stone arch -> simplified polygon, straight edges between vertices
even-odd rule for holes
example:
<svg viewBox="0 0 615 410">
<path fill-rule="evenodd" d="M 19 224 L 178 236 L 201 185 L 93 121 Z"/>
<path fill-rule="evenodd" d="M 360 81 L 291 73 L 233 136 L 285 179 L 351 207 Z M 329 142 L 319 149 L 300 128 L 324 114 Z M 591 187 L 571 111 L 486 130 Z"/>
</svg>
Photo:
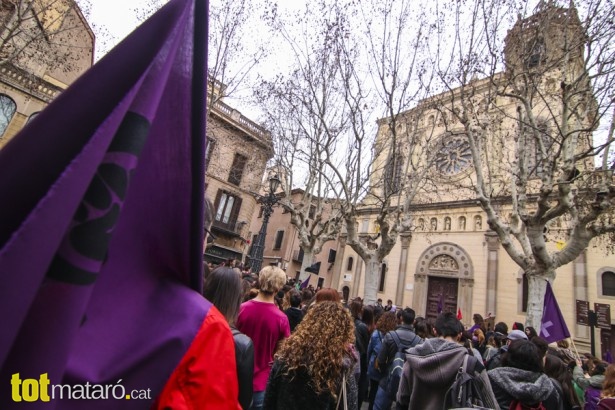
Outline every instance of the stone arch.
<svg viewBox="0 0 615 410">
<path fill-rule="evenodd" d="M 455 243 L 441 242 L 428 247 L 421 255 L 418 261 L 414 277 L 413 305 L 418 315 L 426 315 L 433 307 L 434 302 L 433 295 L 429 295 L 429 283 L 431 277 L 433 282 L 439 281 L 456 282 L 457 286 L 456 307 L 461 308 L 465 320 L 471 320 L 474 274 L 473 264 L 470 255 L 461 247 Z"/>
</svg>

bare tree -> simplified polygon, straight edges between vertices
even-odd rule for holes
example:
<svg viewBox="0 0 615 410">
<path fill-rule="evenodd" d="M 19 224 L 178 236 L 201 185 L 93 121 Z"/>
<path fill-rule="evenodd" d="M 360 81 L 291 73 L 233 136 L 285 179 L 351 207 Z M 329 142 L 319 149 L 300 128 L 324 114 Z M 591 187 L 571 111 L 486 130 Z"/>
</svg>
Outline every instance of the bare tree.
<svg viewBox="0 0 615 410">
<path fill-rule="evenodd" d="M 317 4 L 318 12 L 314 12 L 313 5 L 297 15 L 272 19 L 270 22 L 280 35 L 293 54 L 294 64 L 289 74 L 279 76 L 271 80 L 264 80 L 255 93 L 265 114 L 267 127 L 274 135 L 275 153 L 274 166 L 282 178 L 284 194 L 279 202 L 290 214 L 292 224 L 297 230 L 300 247 L 303 251 L 301 273 L 311 264 L 326 242 L 337 238 L 341 227 L 340 208 L 337 199 L 332 197 L 332 182 L 325 165 L 327 153 L 339 148 L 339 140 L 348 123 L 342 102 L 343 90 L 339 75 L 339 68 L 333 48 L 334 39 L 344 29 L 340 23 L 338 10 L 323 2 Z M 311 28 L 296 35 L 291 30 L 297 21 L 308 22 Z"/>
<path fill-rule="evenodd" d="M 0 2 L 0 66 L 10 66 L 22 70 L 23 75 L 41 75 L 42 72 L 48 71 L 68 74 L 75 73 L 72 79 L 91 64 L 92 56 L 93 36 L 83 17 L 89 13 L 90 4 L 89 0 L 81 0 L 78 5 L 74 0 L 14 0 Z"/>
<path fill-rule="evenodd" d="M 437 97 L 439 110 L 450 119 L 448 129 L 461 137 L 471 155 L 474 173 L 463 180 L 463 187 L 473 192 L 487 216 L 488 225 L 498 236 L 503 247 L 528 278 L 529 290 L 527 324 L 539 328 L 547 279 L 553 282 L 558 268 L 576 259 L 591 243 L 603 238 L 602 246 L 612 248 L 615 225 L 612 221 L 615 193 L 611 171 L 606 160 L 597 168 L 598 158 L 613 141 L 615 50 L 613 46 L 615 9 L 610 1 L 591 0 L 576 7 L 572 1 L 561 4 L 541 1 L 535 9 L 525 10 L 514 1 L 498 0 L 459 4 L 451 14 L 455 31 L 450 56 L 433 60 L 445 91 Z M 507 17 L 519 11 L 518 19 L 503 41 L 505 27 L 513 24 Z M 560 248 L 547 247 L 547 241 L 560 240 Z"/>
<path fill-rule="evenodd" d="M 382 263 L 395 245 L 400 235 L 409 241 L 416 225 L 413 219 L 413 208 L 422 201 L 421 192 L 436 187 L 428 173 L 437 151 L 433 150 L 434 124 L 422 122 L 422 118 L 429 105 L 422 103 L 432 81 L 432 74 L 422 57 L 426 51 L 424 47 L 425 41 L 430 35 L 430 25 L 419 4 L 409 1 L 361 2 L 355 12 L 361 27 L 359 35 L 338 38 L 337 46 L 341 74 L 345 87 L 345 103 L 349 118 L 348 146 L 355 150 L 350 156 L 336 162 L 332 154 L 328 163 L 338 177 L 339 194 L 342 199 L 346 231 L 346 242 L 362 259 L 366 265 L 364 297 L 367 303 L 376 302 Z M 375 215 L 375 228 L 366 230 L 360 223 L 366 215 Z M 377 133 L 370 124 L 375 116 L 382 117 L 377 123 Z M 364 74 L 364 66 L 370 67 L 368 73 Z M 412 111 L 407 111 L 410 106 L 416 106 Z"/>
</svg>

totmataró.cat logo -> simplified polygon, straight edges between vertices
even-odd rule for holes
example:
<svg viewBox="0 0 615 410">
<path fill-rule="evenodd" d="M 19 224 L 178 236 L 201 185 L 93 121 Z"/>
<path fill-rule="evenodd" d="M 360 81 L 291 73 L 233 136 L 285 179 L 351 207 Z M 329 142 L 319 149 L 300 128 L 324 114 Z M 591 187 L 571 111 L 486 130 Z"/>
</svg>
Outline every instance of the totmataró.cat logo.
<svg viewBox="0 0 615 410">
<path fill-rule="evenodd" d="M 121 384 L 122 380 L 118 380 L 115 384 L 92 384 L 88 382 L 84 384 L 51 384 L 47 373 L 41 374 L 38 379 L 26 378 L 28 379 L 21 379 L 20 374 L 16 373 L 11 376 L 11 388 L 12 400 L 15 402 L 34 402 L 39 401 L 48 402 L 55 399 L 79 399 L 102 400 L 114 399 L 117 400 L 151 400 L 151 389 L 133 389 L 129 391 Z"/>
</svg>

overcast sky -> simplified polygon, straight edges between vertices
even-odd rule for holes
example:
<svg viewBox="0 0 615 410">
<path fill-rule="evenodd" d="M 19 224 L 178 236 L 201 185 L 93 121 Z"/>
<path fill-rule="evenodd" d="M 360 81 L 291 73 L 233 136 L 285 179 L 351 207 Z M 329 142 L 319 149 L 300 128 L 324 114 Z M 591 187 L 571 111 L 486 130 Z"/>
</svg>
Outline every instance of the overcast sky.
<svg viewBox="0 0 615 410">
<path fill-rule="evenodd" d="M 137 14 L 136 10 L 144 4 L 145 0 L 92 0 L 91 18 L 92 24 L 105 28 L 112 37 L 108 44 L 97 38 L 97 56 L 100 57 L 99 51 L 107 51 L 124 38 L 137 26 Z"/>
</svg>

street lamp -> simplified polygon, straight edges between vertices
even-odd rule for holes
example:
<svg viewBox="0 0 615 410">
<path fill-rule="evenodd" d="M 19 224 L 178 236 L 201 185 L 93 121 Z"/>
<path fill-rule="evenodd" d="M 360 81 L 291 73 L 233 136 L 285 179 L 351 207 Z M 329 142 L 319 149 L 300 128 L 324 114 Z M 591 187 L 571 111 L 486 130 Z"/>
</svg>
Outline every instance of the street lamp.
<svg viewBox="0 0 615 410">
<path fill-rule="evenodd" d="M 256 240 L 252 247 L 250 257 L 251 271 L 257 274 L 260 272 L 263 259 L 264 246 L 268 222 L 273 210 L 273 206 L 277 203 L 278 199 L 276 195 L 276 192 L 281 183 L 280 179 L 275 175 L 269 178 L 269 194 L 262 196 L 259 195 L 258 199 L 263 205 L 263 222 Z"/>
</svg>

